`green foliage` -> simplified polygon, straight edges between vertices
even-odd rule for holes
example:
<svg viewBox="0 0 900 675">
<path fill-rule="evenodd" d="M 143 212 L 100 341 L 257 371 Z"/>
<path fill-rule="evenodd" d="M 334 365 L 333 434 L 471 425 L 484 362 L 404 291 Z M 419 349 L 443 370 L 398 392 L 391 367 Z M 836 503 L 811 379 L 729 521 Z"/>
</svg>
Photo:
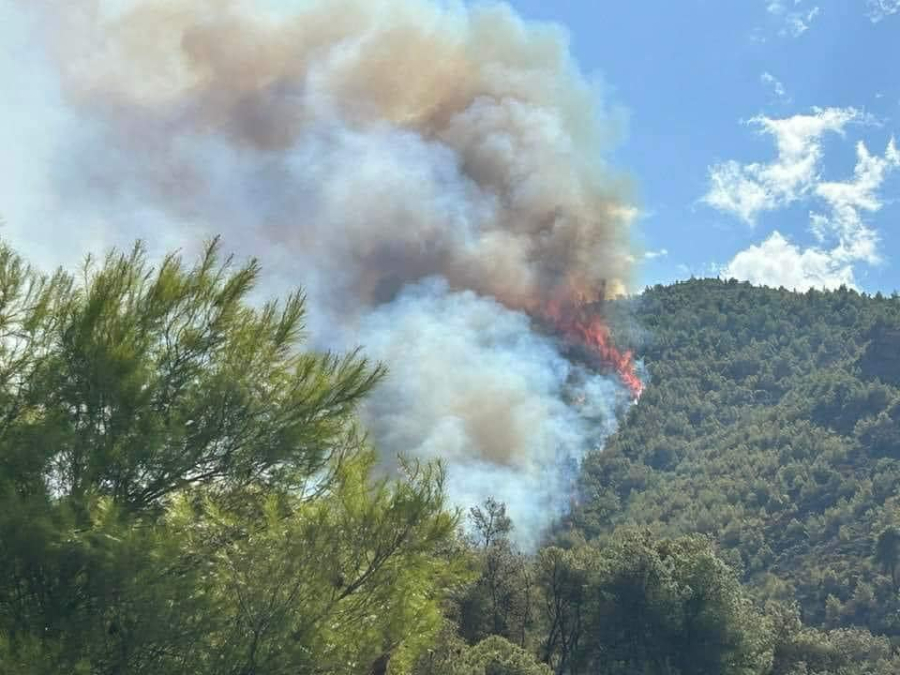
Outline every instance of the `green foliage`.
<svg viewBox="0 0 900 675">
<path fill-rule="evenodd" d="M 585 460 L 582 475 L 583 498 L 570 523 L 590 539 L 606 540 L 618 527 L 638 525 L 668 537 L 697 533 L 709 535 L 759 599 L 798 601 L 806 623 L 824 628 L 863 627 L 879 634 L 900 637 L 900 603 L 890 569 L 870 555 L 882 530 L 900 523 L 900 391 L 895 374 L 900 352 L 900 298 L 866 297 L 848 289 L 799 294 L 729 281 L 693 280 L 671 286 L 652 288 L 628 303 L 636 322 L 646 329 L 642 355 L 649 373 L 649 387 L 605 449 Z"/>
<path fill-rule="evenodd" d="M 181 500 L 170 514 L 170 525 L 192 558 L 211 562 L 197 590 L 215 606 L 215 626 L 204 634 L 202 651 L 210 656 L 210 672 L 251 672 L 274 673 L 303 671 L 359 672 L 385 654 L 393 654 L 399 663 L 409 659 L 441 626 L 439 603 L 443 590 L 456 579 L 452 561 L 434 554 L 453 535 L 456 520 L 443 509 L 441 470 L 435 467 L 410 467 L 406 478 L 400 483 L 371 482 L 373 456 L 368 453 L 342 465 L 333 485 L 313 500 L 263 494 L 243 502 L 238 510 L 220 506 L 213 499 Z"/>
<path fill-rule="evenodd" d="M 773 630 L 774 645 L 771 675 L 831 675 L 887 675 L 895 673 L 900 669 L 900 657 L 886 638 L 872 636 L 868 631 L 856 629 L 840 629 L 829 631 L 820 631 L 802 627 L 796 606 L 770 604 L 768 611 Z"/>
<path fill-rule="evenodd" d="M 546 659 L 560 673 L 655 673 L 676 675 L 728 673 L 746 675 L 765 672 L 771 659 L 768 628 L 730 568 L 716 556 L 709 542 L 701 537 L 687 537 L 674 540 L 655 540 L 646 532 L 622 531 L 600 550 L 591 546 L 573 550 L 547 549 L 541 552 L 541 582 L 547 607 L 548 629 L 545 643 Z"/>
<path fill-rule="evenodd" d="M 691 282 L 648 290 L 642 297 L 612 308 L 619 317 L 631 315 L 649 331 L 643 353 L 652 383 L 604 450 L 589 457 L 582 468 L 580 505 L 550 545 L 530 559 L 518 557 L 506 536 L 511 526 L 501 505 L 491 501 L 473 511 L 471 550 L 478 579 L 452 602 L 448 612 L 459 624 L 458 631 L 438 642 L 423 673 L 465 673 L 468 655 L 492 633 L 521 645 L 558 674 L 884 675 L 900 671 L 900 658 L 889 639 L 871 632 L 900 636 L 896 581 L 900 515 L 900 391 L 896 390 L 900 348 L 900 304 L 897 299 L 867 298 L 848 290 L 800 295 L 730 282 Z M 508 621 L 527 595 L 531 609 L 528 622 Z"/>
<path fill-rule="evenodd" d="M 541 649 L 544 662 L 553 663 L 558 672 L 564 672 L 575 662 L 582 659 L 582 642 L 590 628 L 590 613 L 595 610 L 592 603 L 595 598 L 593 587 L 597 583 L 600 561 L 596 550 L 586 546 L 581 546 L 567 550 L 548 546 L 538 553 L 538 582 L 543 598 L 544 637 Z"/>
<path fill-rule="evenodd" d="M 537 663 L 530 654 L 521 648 L 497 636 L 487 638 L 471 649 L 464 660 L 467 669 L 464 672 L 476 675 L 542 675 L 550 675 L 551 671 L 546 665 Z"/>
<path fill-rule="evenodd" d="M 457 603 L 457 612 L 462 635 L 467 642 L 475 643 L 491 635 L 502 636 L 525 648 L 528 638 L 528 632 L 533 622 L 536 601 L 532 566 L 525 556 L 515 550 L 509 538 L 513 523 L 506 513 L 505 506 L 490 498 L 481 506 L 472 507 L 470 517 L 474 532 L 470 541 L 474 553 L 477 581 L 469 587 Z"/>
<path fill-rule="evenodd" d="M 505 523 L 503 507 L 490 500 L 483 507 L 473 510 L 473 546 L 479 578 L 460 595 L 455 595 L 455 607 L 447 613 L 459 621 L 459 631 L 448 629 L 416 673 L 456 673 L 473 653 L 491 637 L 501 637 L 539 659 L 558 675 L 641 673 L 667 675 L 737 674 L 752 675 L 767 673 L 773 658 L 773 640 L 769 621 L 756 606 L 733 570 L 717 555 L 711 541 L 699 536 L 657 540 L 647 531 L 621 530 L 599 547 L 573 536 L 565 547 L 546 546 L 530 559 L 516 553 L 502 534 L 487 538 L 484 533 L 498 531 L 491 524 Z M 496 599 L 531 599 L 528 623 L 515 622 L 512 632 L 508 621 L 493 624 Z M 498 558 L 518 561 L 496 587 Z M 506 619 L 517 614 L 501 614 Z"/>
<path fill-rule="evenodd" d="M 896 527 L 888 527 L 882 531 L 879 535 L 875 545 L 874 554 L 875 561 L 882 566 L 882 568 L 886 573 L 890 574 L 895 592 L 898 590 L 898 572 L 900 572 L 900 528 Z"/>
<path fill-rule="evenodd" d="M 85 265 L 80 276 L 39 276 L 3 245 L 0 254 L 0 663 L 25 673 L 357 673 L 389 660 L 399 673 L 413 662 L 442 625 L 441 601 L 466 576 L 453 545 L 457 517 L 445 509 L 441 467 L 401 463 L 402 473 L 393 481 L 374 478 L 374 456 L 357 431 L 353 411 L 383 373 L 360 357 L 310 353 L 300 349 L 304 306 L 300 293 L 255 308 L 246 301 L 260 271 L 254 260 L 240 267 L 220 258 L 214 241 L 193 267 L 171 255 L 151 269 L 141 248 Z"/>
<path fill-rule="evenodd" d="M 505 506 L 492 500 L 470 510 L 471 535 L 458 536 L 458 515 L 445 507 L 443 467 L 400 461 L 398 474 L 385 479 L 356 424 L 355 408 L 383 374 L 359 355 L 319 354 L 302 350 L 303 296 L 257 306 L 246 302 L 260 268 L 220 259 L 215 241 L 192 267 L 171 255 L 151 269 L 141 248 L 86 264 L 79 276 L 38 274 L 0 244 L 0 665 L 13 673 L 276 675 L 280 673 L 362 673 L 376 675 L 889 675 L 900 671 L 895 641 L 900 637 L 900 301 L 848 292 L 794 294 L 731 282 L 697 281 L 655 288 L 613 312 L 635 315 L 653 338 L 643 349 L 652 384 L 603 452 L 591 455 L 582 468 L 580 505 L 550 545 L 529 556 L 515 549 Z"/>
<path fill-rule="evenodd" d="M 440 644 L 438 648 L 422 658 L 414 671 L 414 675 L 552 675 L 552 670 L 546 665 L 537 661 L 532 654 L 502 637 L 494 635 L 486 638 L 474 646 L 469 646 L 453 637 L 445 637 L 446 641 Z"/>
</svg>

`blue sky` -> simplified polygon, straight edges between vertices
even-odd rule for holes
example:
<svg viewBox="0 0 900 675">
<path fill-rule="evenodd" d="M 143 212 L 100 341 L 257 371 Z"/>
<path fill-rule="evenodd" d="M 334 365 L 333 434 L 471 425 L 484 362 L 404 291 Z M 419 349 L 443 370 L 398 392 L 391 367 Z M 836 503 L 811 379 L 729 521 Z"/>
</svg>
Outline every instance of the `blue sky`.
<svg viewBox="0 0 900 675">
<path fill-rule="evenodd" d="M 613 160 L 634 175 L 644 214 L 636 233 L 646 253 L 636 286 L 683 278 L 720 274 L 799 289 L 847 284 L 869 292 L 900 290 L 900 154 L 891 139 L 900 131 L 900 82 L 896 70 L 900 39 L 900 0 L 699 0 L 636 2 L 589 2 L 585 0 L 513 0 L 512 5 L 524 18 L 557 22 L 569 32 L 573 55 L 580 68 L 596 80 L 605 98 L 626 111 L 629 129 Z M 0 174 L 0 212 L 5 222 L 2 234 L 36 258 L 59 259 L 60 239 L 34 238 L 34 223 L 59 211 L 48 182 L 54 170 L 56 139 L 68 120 L 47 56 L 37 47 L 26 17 L 8 0 L 0 0 L 0 33 L 6 57 L 0 64 L 0 84 L 17 95 L 0 98 Z M 69 239 L 87 247 L 106 240 L 104 231 L 87 226 Z"/>
<path fill-rule="evenodd" d="M 567 26 L 578 65 L 596 78 L 629 113 L 629 133 L 616 158 L 635 175 L 646 215 L 639 227 L 648 252 L 667 252 L 645 261 L 641 280 L 648 285 L 690 275 L 705 276 L 723 269 L 758 282 L 795 286 L 834 285 L 844 280 L 870 292 L 900 289 L 900 172 L 886 147 L 900 127 L 900 81 L 895 64 L 900 56 L 900 2 L 855 0 L 684 0 L 680 2 L 587 2 L 583 0 L 515 0 L 514 5 L 525 17 L 555 21 Z M 860 180 L 854 175 L 859 141 L 875 159 L 884 159 L 880 181 L 876 165 Z M 765 169 L 794 170 L 813 153 L 819 159 L 786 190 L 783 173 Z M 803 151 L 778 160 L 777 132 L 803 145 Z M 718 199 L 710 198 L 712 173 L 724 178 Z M 786 121 L 768 134 L 762 118 Z M 830 221 L 818 220 L 820 237 L 812 230 L 811 211 Z M 820 188 L 823 183 L 855 183 L 850 187 Z M 748 191 L 766 206 L 752 209 Z"/>
</svg>

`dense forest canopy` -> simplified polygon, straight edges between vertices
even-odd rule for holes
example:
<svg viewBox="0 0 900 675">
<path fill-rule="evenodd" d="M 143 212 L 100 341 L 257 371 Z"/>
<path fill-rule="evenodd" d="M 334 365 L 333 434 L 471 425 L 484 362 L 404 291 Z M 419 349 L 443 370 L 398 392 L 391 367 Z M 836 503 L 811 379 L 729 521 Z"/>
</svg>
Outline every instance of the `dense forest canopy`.
<svg viewBox="0 0 900 675">
<path fill-rule="evenodd" d="M 900 298 L 863 296 L 852 290 L 798 293 L 713 280 L 696 280 L 649 289 L 633 302 L 635 322 L 646 330 L 647 342 L 642 352 L 653 381 L 644 398 L 603 453 L 592 456 L 583 470 L 584 500 L 573 520 L 588 538 L 603 537 L 622 523 L 647 526 L 660 535 L 708 534 L 761 598 L 799 601 L 804 621 L 824 627 L 864 626 L 879 634 L 900 636 L 900 609 L 892 532 L 900 520 Z"/>
<path fill-rule="evenodd" d="M 384 371 L 360 354 L 320 354 L 303 347 L 304 300 L 301 292 L 260 306 L 248 303 L 260 266 L 222 258 L 214 241 L 193 265 L 173 255 L 152 264 L 140 247 L 88 263 L 76 274 L 39 275 L 5 245 L 0 253 L 0 673 L 199 673 L 245 675 L 336 673 L 432 675 L 886 675 L 900 672 L 898 604 L 900 569 L 900 397 L 900 305 L 896 298 L 866 297 L 850 291 L 798 294 L 709 279 L 656 288 L 609 308 L 619 340 L 643 340 L 640 351 L 652 380 L 604 451 L 593 453 L 582 467 L 577 505 L 536 553 L 519 551 L 506 505 L 491 499 L 461 514 L 447 504 L 442 465 L 400 460 L 398 472 L 385 478 L 355 410 L 376 389 Z"/>
</svg>

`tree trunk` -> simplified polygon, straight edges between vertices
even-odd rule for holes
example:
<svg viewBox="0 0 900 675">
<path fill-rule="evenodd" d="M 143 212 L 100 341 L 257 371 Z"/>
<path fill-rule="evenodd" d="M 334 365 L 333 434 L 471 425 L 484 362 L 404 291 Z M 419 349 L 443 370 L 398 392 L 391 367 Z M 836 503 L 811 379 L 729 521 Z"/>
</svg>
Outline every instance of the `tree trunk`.
<svg viewBox="0 0 900 675">
<path fill-rule="evenodd" d="M 370 675 L 387 675 L 387 670 L 391 656 L 391 652 L 387 652 L 380 656 L 372 665 L 370 671 Z"/>
</svg>

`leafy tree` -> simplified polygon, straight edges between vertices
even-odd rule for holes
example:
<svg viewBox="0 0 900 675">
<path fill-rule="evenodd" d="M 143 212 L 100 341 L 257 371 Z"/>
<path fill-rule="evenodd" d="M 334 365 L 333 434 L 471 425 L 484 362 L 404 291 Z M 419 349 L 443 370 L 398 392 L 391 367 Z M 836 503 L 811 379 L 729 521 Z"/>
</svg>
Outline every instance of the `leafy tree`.
<svg viewBox="0 0 900 675">
<path fill-rule="evenodd" d="M 456 580 L 453 563 L 436 555 L 436 549 L 454 535 L 455 519 L 443 509 L 440 468 L 428 466 L 408 466 L 405 481 L 392 485 L 383 480 L 373 484 L 370 476 L 375 457 L 369 454 L 345 463 L 329 490 L 312 501 L 284 496 L 261 495 L 250 505 L 260 516 L 249 521 L 242 513 L 222 509 L 212 500 L 179 503 L 169 518 L 192 556 L 216 562 L 198 590 L 216 604 L 215 630 L 205 635 L 203 650 L 211 660 L 210 672 L 229 673 L 358 672 L 381 660 L 407 664 L 440 628 L 439 588 Z"/>
<path fill-rule="evenodd" d="M 898 589 L 898 572 L 900 572 L 900 528 L 894 527 L 888 527 L 880 533 L 875 544 L 874 555 L 876 561 L 891 577 L 893 588 L 896 593 Z"/>
<path fill-rule="evenodd" d="M 521 648 L 497 636 L 491 636 L 470 650 L 464 661 L 467 669 L 463 672 L 478 675 L 482 674 L 487 675 L 550 675 L 550 670 L 546 666 L 535 661 L 533 657 Z"/>
<path fill-rule="evenodd" d="M 25 673 L 231 673 L 360 672 L 378 665 L 411 663 L 440 625 L 441 598 L 464 576 L 454 555 L 449 553 L 457 517 L 444 508 L 441 467 L 409 464 L 394 481 L 374 480 L 374 456 L 356 427 L 354 409 L 383 373 L 358 355 L 317 354 L 299 349 L 305 309 L 301 293 L 255 307 L 246 300 L 259 275 L 259 264 L 222 260 L 214 241 L 192 267 L 173 254 L 152 269 L 141 247 L 86 263 L 78 276 L 37 274 L 7 247 L 0 245 L 0 659 Z"/>
<path fill-rule="evenodd" d="M 900 664 L 900 659 L 887 639 L 873 636 L 866 631 L 855 629 L 842 629 L 825 632 L 803 627 L 796 604 L 789 606 L 770 602 L 766 610 L 773 627 L 773 662 L 770 675 L 806 675 L 813 673 L 824 675 L 888 675 L 896 672 Z"/>
<path fill-rule="evenodd" d="M 900 389 L 895 376 L 900 359 L 900 304 L 895 297 L 869 297 L 848 289 L 800 294 L 733 281 L 695 280 L 647 289 L 640 297 L 619 302 L 617 312 L 634 339 L 644 340 L 639 350 L 650 377 L 639 405 L 634 406 L 604 449 L 587 457 L 581 470 L 581 499 L 568 525 L 602 543 L 620 526 L 643 525 L 665 536 L 704 534 L 714 539 L 722 555 L 761 600 L 798 601 L 806 624 L 821 627 L 864 627 L 876 633 L 900 638 L 900 598 L 882 571 L 890 571 L 872 556 L 872 543 L 886 526 L 896 522 L 896 503 L 900 481 Z"/>
<path fill-rule="evenodd" d="M 580 653 L 582 641 L 588 629 L 590 607 L 588 603 L 592 600 L 591 584 L 595 583 L 597 570 L 598 554 L 593 548 L 583 547 L 567 550 L 549 546 L 539 552 L 538 561 L 539 576 L 538 582 L 543 592 L 546 633 L 542 646 L 542 658 L 545 663 L 554 663 L 558 672 L 566 672 Z"/>
<path fill-rule="evenodd" d="M 568 580 L 568 631 L 561 629 L 554 658 L 556 673 L 657 673 L 663 675 L 752 674 L 765 672 L 770 656 L 766 626 L 754 609 L 733 572 L 716 556 L 707 540 L 698 537 L 656 541 L 646 532 L 623 531 L 593 555 L 593 562 L 568 567 L 569 576 L 576 570 L 587 570 Z M 557 619 L 566 615 L 558 610 L 550 616 Z M 552 644 L 552 625 L 548 645 Z"/>
<path fill-rule="evenodd" d="M 544 664 L 540 663 L 527 651 L 499 636 L 489 636 L 473 647 L 458 641 L 445 643 L 439 651 L 434 651 L 421 659 L 413 675 L 551 675 L 552 671 Z"/>
<path fill-rule="evenodd" d="M 505 505 L 490 497 L 485 500 L 483 506 L 475 506 L 470 509 L 470 518 L 475 531 L 475 541 L 477 546 L 487 549 L 496 544 L 506 544 L 512 529 L 512 522 L 507 514 Z"/>
<path fill-rule="evenodd" d="M 482 506 L 472 507 L 469 515 L 474 530 L 470 538 L 475 551 L 479 576 L 459 602 L 460 622 L 463 636 L 469 643 L 475 643 L 490 635 L 502 636 L 525 647 L 529 628 L 532 623 L 535 603 L 534 576 L 530 562 L 514 548 L 509 537 L 513 523 L 506 513 L 506 506 L 489 497 Z"/>
</svg>

